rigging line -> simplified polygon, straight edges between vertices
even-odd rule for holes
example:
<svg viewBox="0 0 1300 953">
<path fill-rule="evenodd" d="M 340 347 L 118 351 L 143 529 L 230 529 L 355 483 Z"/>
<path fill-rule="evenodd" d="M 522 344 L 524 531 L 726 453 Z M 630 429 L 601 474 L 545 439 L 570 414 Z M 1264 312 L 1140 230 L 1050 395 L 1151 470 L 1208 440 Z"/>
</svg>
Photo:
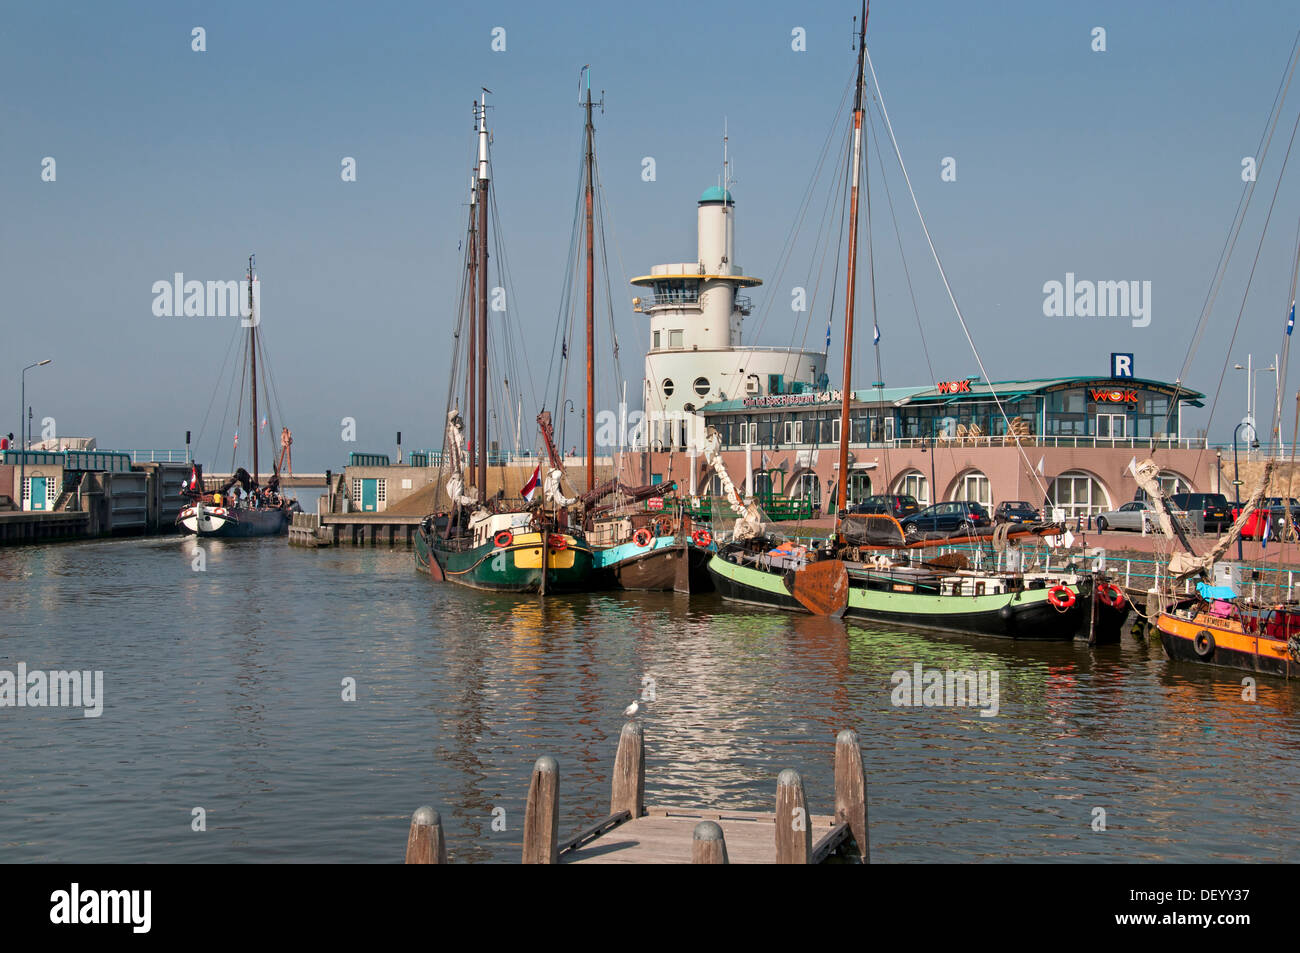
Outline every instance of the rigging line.
<svg viewBox="0 0 1300 953">
<path fill-rule="evenodd" d="M 884 409 L 884 379 L 882 366 L 880 342 L 878 333 L 879 321 L 874 270 L 874 256 L 869 158 L 870 150 L 863 150 L 862 161 L 865 186 L 867 229 L 867 251 L 873 322 L 873 347 L 875 354 L 876 379 L 879 414 L 883 417 Z M 890 464 L 888 443 L 884 443 L 881 454 L 884 462 L 884 476 L 886 489 L 892 479 L 892 468 Z M 934 502 L 938 502 L 937 488 L 931 486 L 930 491 Z M 850 475 L 846 473 L 841 475 L 841 479 L 848 481 Z M 851 437 L 851 418 L 850 420 L 850 435 L 844 435 L 844 439 Z M 852 394 L 848 396 L 851 403 Z M 883 179 L 883 163 L 881 174 Z"/>
<path fill-rule="evenodd" d="M 1300 47 L 1300 31 L 1298 31 L 1293 46 L 1269 115 L 1271 122 L 1266 119 L 1265 132 L 1261 132 L 1261 142 L 1256 151 L 1259 159 L 1256 165 L 1256 175 L 1244 186 L 1215 271 L 1212 276 L 1197 328 L 1190 343 L 1178 380 L 1175 393 L 1166 417 L 1166 433 L 1178 406 L 1182 385 L 1190 370 L 1192 361 L 1201 341 L 1239 235 L 1258 179 L 1258 174 L 1267 155 L 1296 66 L 1296 54 Z M 1207 422 L 1207 442 L 1212 419 Z M 1198 453 L 1197 467 L 1201 458 Z"/>
<path fill-rule="evenodd" d="M 579 236 L 579 222 L 582 212 L 582 169 L 585 158 L 579 162 L 577 179 L 579 184 L 573 202 L 573 212 L 570 231 L 570 241 L 564 264 L 564 282 L 562 286 L 550 361 L 547 374 L 548 383 L 553 381 L 556 386 L 553 405 L 559 408 L 567 382 L 568 344 L 572 321 L 571 302 Z M 582 139 L 583 147 L 581 152 L 585 153 L 585 128 Z"/>
<path fill-rule="evenodd" d="M 837 307 L 837 299 L 839 283 L 840 251 L 844 248 L 843 237 L 848 214 L 849 163 L 851 154 L 851 140 L 847 127 L 843 133 L 841 175 L 837 174 L 827 194 L 821 221 L 814 244 L 812 260 L 819 262 L 816 280 L 809 304 L 809 318 L 805 324 L 803 343 L 806 347 L 807 334 L 812 325 L 811 316 L 817 311 L 816 303 L 818 299 L 827 261 L 831 261 L 833 270 L 830 291 L 831 298 L 827 310 L 827 340 L 822 348 L 824 367 L 829 360 L 829 337 Z M 838 231 L 832 256 L 826 224 L 830 217 L 832 207 L 838 211 Z M 824 237 L 827 245 L 821 245 Z"/>
<path fill-rule="evenodd" d="M 942 265 L 935 245 L 923 217 L 897 142 L 868 49 L 864 44 L 863 51 L 872 76 L 872 83 L 879 99 L 881 113 L 892 145 L 923 231 L 950 300 L 968 343 L 1009 432 L 1011 425 L 1000 397 L 995 390 L 958 305 Z M 1037 471 L 1030 465 L 1031 475 L 1046 499 L 1049 494 Z M 1029 467 L 1029 460 L 1020 441 L 1016 439 L 1015 444 L 1025 463 Z"/>
<path fill-rule="evenodd" d="M 238 335 L 234 335 L 229 340 L 217 379 L 217 385 L 213 390 L 207 410 L 203 419 L 198 437 L 194 442 L 194 446 L 202 446 L 202 442 L 205 432 L 207 423 L 219 391 L 220 382 L 225 379 L 225 372 Z"/>
<path fill-rule="evenodd" d="M 509 349 L 509 375 L 518 382 L 518 370 L 521 363 L 527 373 L 532 402 L 536 405 L 538 393 L 530 362 L 520 360 L 520 351 L 526 354 L 527 350 L 523 337 L 522 324 L 515 316 L 515 311 L 508 303 L 521 301 L 513 282 L 513 272 L 504 239 L 505 231 L 502 224 L 496 197 L 497 190 L 491 190 L 490 195 L 490 208 L 496 228 L 495 232 L 498 262 L 498 276 L 508 293 L 507 305 L 502 322 L 505 326 L 505 336 Z"/>
<path fill-rule="evenodd" d="M 879 144 L 881 136 L 872 135 L 872 143 L 877 156 L 881 182 L 884 188 L 896 238 L 902 268 L 907 285 L 930 381 L 937 381 L 938 377 L 934 368 L 927 340 L 907 262 L 888 178 Z M 871 123 L 872 132 L 875 133 L 879 107 L 873 88 L 869 103 L 869 119 Z M 958 469 L 956 448 L 949 442 L 945 441 L 949 463 L 954 469 L 955 473 Z M 931 452 L 935 452 L 935 445 L 932 441 Z"/>
<path fill-rule="evenodd" d="M 1207 429 L 1208 436 L 1209 422 L 1213 420 L 1214 412 L 1217 407 L 1231 356 L 1231 350 L 1238 334 L 1246 305 L 1276 202 L 1300 124 L 1300 111 L 1296 119 L 1273 193 L 1252 264 L 1242 296 L 1241 305 L 1238 312 L 1228 346 L 1224 352 L 1224 358 L 1214 399 L 1211 404 Z M 1207 450 L 1204 445 L 1198 452 L 1196 465 L 1198 469 Z"/>
<path fill-rule="evenodd" d="M 838 130 L 842 129 L 841 118 L 850 93 L 856 81 L 852 79 L 846 86 L 828 129 L 812 174 L 805 189 L 783 247 L 775 262 L 772 286 L 779 285 L 792 258 L 795 244 L 815 194 L 816 188 Z M 756 337 L 761 336 L 773 306 L 773 297 L 767 297 L 757 317 Z M 811 320 L 810 310 L 806 319 Z"/>
</svg>

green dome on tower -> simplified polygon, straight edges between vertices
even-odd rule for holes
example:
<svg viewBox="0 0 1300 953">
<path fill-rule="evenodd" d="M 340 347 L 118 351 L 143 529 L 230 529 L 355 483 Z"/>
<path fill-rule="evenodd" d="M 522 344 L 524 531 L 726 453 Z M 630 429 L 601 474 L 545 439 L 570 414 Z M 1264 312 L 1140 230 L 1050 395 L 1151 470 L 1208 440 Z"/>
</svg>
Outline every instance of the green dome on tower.
<svg viewBox="0 0 1300 953">
<path fill-rule="evenodd" d="M 717 202 L 718 203 L 734 204 L 732 196 L 730 192 L 718 186 L 711 186 L 703 192 L 699 201 L 700 204 Z"/>
</svg>

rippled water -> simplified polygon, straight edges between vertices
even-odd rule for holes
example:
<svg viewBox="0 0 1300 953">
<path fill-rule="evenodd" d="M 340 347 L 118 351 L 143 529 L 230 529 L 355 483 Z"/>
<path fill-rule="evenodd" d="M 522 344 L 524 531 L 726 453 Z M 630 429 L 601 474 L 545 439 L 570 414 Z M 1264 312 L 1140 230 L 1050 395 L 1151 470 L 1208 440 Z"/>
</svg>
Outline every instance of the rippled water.
<svg viewBox="0 0 1300 953">
<path fill-rule="evenodd" d="M 111 541 L 0 550 L 0 668 L 102 669 L 107 702 L 98 720 L 69 709 L 0 708 L 0 861 L 401 861 L 410 811 L 427 802 L 441 810 L 454 861 L 516 861 L 531 764 L 543 752 L 560 760 L 562 830 L 569 831 L 608 812 L 609 776 L 624 708 L 652 676 L 657 698 L 645 711 L 648 803 L 771 810 L 780 769 L 799 769 L 814 813 L 832 808 L 834 732 L 852 726 L 861 734 L 868 777 L 873 857 L 876 861 L 1095 860 L 1300 860 L 1299 686 L 1261 676 L 1255 703 L 1242 701 L 1241 674 L 1167 662 L 1158 647 L 1132 641 L 1101 649 L 884 630 L 726 604 L 715 596 L 616 593 L 551 599 L 496 597 L 433 582 L 415 572 L 407 550 L 293 550 L 282 540 L 208 541 L 205 572 L 192 570 L 191 543 L 173 539 Z M 1001 712 L 985 719 L 973 708 L 904 708 L 891 705 L 891 674 L 919 662 L 927 668 L 998 670 Z M 206 810 L 207 831 L 190 830 L 195 806 Z M 343 679 L 356 678 L 357 701 L 341 700 Z M 493 808 L 504 808 L 507 831 L 492 830 Z M 1091 830 L 1098 807 L 1106 811 L 1106 831 Z"/>
</svg>

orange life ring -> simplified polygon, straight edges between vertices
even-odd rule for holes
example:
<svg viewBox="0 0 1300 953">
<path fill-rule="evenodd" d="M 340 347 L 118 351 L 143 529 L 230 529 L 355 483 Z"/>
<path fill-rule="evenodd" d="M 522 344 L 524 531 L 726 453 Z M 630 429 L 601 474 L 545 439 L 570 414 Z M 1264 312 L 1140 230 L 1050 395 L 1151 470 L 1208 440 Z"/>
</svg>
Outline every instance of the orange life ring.
<svg viewBox="0 0 1300 953">
<path fill-rule="evenodd" d="M 1062 612 L 1067 610 L 1075 604 L 1076 598 L 1075 593 L 1066 586 L 1058 584 L 1051 589 L 1048 594 L 1048 601 L 1057 609 Z"/>
<path fill-rule="evenodd" d="M 653 537 L 649 529 L 643 527 L 634 533 L 633 541 L 640 547 L 646 547 L 650 545 Z"/>
<path fill-rule="evenodd" d="M 1124 604 L 1124 596 L 1122 591 L 1116 585 L 1102 581 L 1098 586 L 1097 594 L 1103 604 L 1109 607 L 1118 608 L 1122 608 Z"/>
<path fill-rule="evenodd" d="M 504 548 L 510 546 L 513 541 L 513 535 L 510 530 L 502 530 L 496 534 L 493 540 L 495 546 L 499 548 Z"/>
<path fill-rule="evenodd" d="M 561 534 L 551 534 L 548 539 L 548 546 L 553 551 L 564 551 L 568 545 L 567 537 Z"/>
<path fill-rule="evenodd" d="M 700 529 L 695 531 L 692 535 L 692 540 L 695 545 L 705 549 L 711 544 L 712 540 L 711 533 L 707 530 Z"/>
</svg>

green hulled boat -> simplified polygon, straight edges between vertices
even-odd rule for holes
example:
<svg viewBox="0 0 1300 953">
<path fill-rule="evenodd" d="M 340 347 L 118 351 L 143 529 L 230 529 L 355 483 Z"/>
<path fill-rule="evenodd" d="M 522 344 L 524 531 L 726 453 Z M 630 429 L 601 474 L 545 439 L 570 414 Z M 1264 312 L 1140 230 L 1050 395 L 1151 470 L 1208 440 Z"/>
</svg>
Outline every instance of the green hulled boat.
<svg viewBox="0 0 1300 953">
<path fill-rule="evenodd" d="M 581 534 L 563 531 L 543 532 L 539 527 L 537 514 L 526 512 L 483 513 L 472 518 L 468 532 L 447 537 L 434 519 L 427 519 L 415 537 L 416 567 L 436 578 L 483 590 L 557 593 L 585 591 L 592 587 L 593 553 Z"/>
</svg>

